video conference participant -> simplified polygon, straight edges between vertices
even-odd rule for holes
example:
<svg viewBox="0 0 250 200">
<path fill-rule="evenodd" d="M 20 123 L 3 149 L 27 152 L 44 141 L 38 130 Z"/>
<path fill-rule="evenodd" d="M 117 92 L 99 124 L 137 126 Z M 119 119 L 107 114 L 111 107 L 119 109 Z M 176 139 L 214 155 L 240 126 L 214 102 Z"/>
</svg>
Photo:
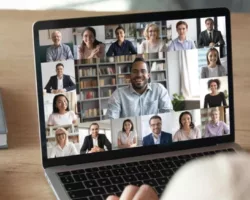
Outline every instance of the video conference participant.
<svg viewBox="0 0 250 200">
<path fill-rule="evenodd" d="M 156 24 L 150 23 L 152 24 L 147 24 L 144 31 L 144 36 L 146 40 L 143 41 L 140 46 L 140 50 L 139 53 L 149 53 L 164 52 L 167 50 L 166 45 L 166 43 L 159 38 L 160 34 L 159 28 Z"/>
<path fill-rule="evenodd" d="M 55 94 L 70 91 L 76 89 L 76 87 L 72 80 L 71 79 L 69 75 L 65 75 L 64 72 L 64 66 L 62 63 L 58 63 L 56 66 L 56 74 L 58 75 L 52 76 L 51 76 L 49 81 L 45 87 L 46 91 L 49 93 L 53 93 Z"/>
<path fill-rule="evenodd" d="M 179 129 L 174 135 L 173 140 L 174 142 L 181 141 L 191 140 L 201 138 L 201 133 L 199 129 L 195 127 L 195 126 L 192 120 L 192 116 L 190 112 L 185 111 L 180 114 L 179 121 L 180 128 Z"/>
<path fill-rule="evenodd" d="M 211 91 L 211 93 L 206 95 L 204 101 L 204 108 L 213 107 L 218 107 L 222 105 L 224 106 L 228 106 L 227 105 L 225 97 L 225 94 L 223 92 L 219 92 L 220 86 L 221 84 L 219 79 L 212 79 L 208 81 L 208 89 L 212 90 Z"/>
<path fill-rule="evenodd" d="M 108 151 L 112 150 L 112 147 L 110 142 L 107 138 L 105 134 L 99 134 L 99 127 L 98 123 L 92 123 L 89 128 L 89 131 L 90 135 L 85 137 L 84 142 L 81 148 L 80 152 L 81 154 L 90 153 L 101 152 L 105 151 L 104 146 L 106 147 Z"/>
<path fill-rule="evenodd" d="M 135 48 L 132 43 L 133 42 L 129 42 L 131 41 L 125 39 L 125 31 L 123 27 L 122 26 L 118 26 L 115 31 L 116 36 L 117 40 L 116 42 L 112 43 L 108 50 L 106 54 L 106 56 L 117 56 L 126 55 L 137 54 L 137 52 Z"/>
<path fill-rule="evenodd" d="M 152 131 L 153 132 L 143 138 L 143 146 L 153 145 L 162 144 L 168 144 L 172 143 L 172 134 L 162 131 L 162 120 L 160 116 L 154 115 L 156 116 L 152 116 L 149 121 L 149 124 Z"/>
<path fill-rule="evenodd" d="M 176 25 L 176 30 L 178 34 L 178 37 L 172 41 L 168 48 L 168 51 L 176 51 L 183 50 L 194 49 L 196 48 L 193 40 L 188 39 L 186 35 L 188 30 L 188 24 L 184 21 L 179 21 Z"/>
<path fill-rule="evenodd" d="M 96 32 L 94 28 L 90 27 L 87 27 L 83 30 L 82 35 L 82 42 L 80 47 L 79 48 L 79 59 L 84 59 L 99 58 L 103 58 L 105 55 L 105 44 L 104 44 L 96 39 Z"/>
<path fill-rule="evenodd" d="M 205 137 L 208 137 L 221 136 L 225 134 L 229 134 L 229 126 L 224 122 L 219 120 L 220 116 L 220 112 L 218 108 L 212 108 L 210 115 L 211 117 L 211 121 L 206 124 L 205 129 Z"/>
<path fill-rule="evenodd" d="M 131 85 L 116 89 L 112 94 L 108 101 L 108 107 L 106 115 L 109 119 L 123 118 L 127 117 L 136 116 L 147 115 L 161 113 L 170 112 L 173 108 L 172 103 L 167 90 L 162 84 L 158 83 L 148 83 L 149 78 L 150 76 L 149 67 L 146 61 L 142 58 L 138 57 L 134 61 L 131 66 L 130 75 L 130 79 Z"/>
<path fill-rule="evenodd" d="M 225 44 L 224 40 L 220 31 L 214 29 L 214 22 L 212 18 L 208 18 L 205 20 L 205 24 L 207 29 L 201 32 L 199 36 L 198 45 L 199 48 L 208 47 L 212 47 L 219 46 L 223 47 Z"/>
<path fill-rule="evenodd" d="M 207 53 L 206 55 L 207 59 L 207 67 L 202 67 L 201 76 L 201 78 L 206 78 L 215 77 L 226 76 L 226 71 L 224 67 L 225 66 L 222 66 L 220 61 L 219 54 L 218 50 L 215 48 L 210 48 Z"/>
<path fill-rule="evenodd" d="M 70 47 L 68 45 L 64 44 L 61 43 L 62 37 L 62 35 L 60 31 L 54 31 L 51 36 L 52 36 L 53 45 L 48 48 L 47 47 L 46 56 L 46 61 L 48 62 L 55 61 L 59 61 L 72 59 L 73 60 L 74 58 L 71 51 Z"/>
<path fill-rule="evenodd" d="M 73 143 L 68 141 L 68 132 L 63 128 L 59 128 L 55 131 L 56 143 L 56 144 L 52 149 L 50 156 L 50 158 L 61 157 L 67 156 L 76 155 L 78 154 L 75 145 Z"/>
<path fill-rule="evenodd" d="M 119 149 L 120 148 L 128 148 L 137 146 L 137 134 L 135 129 L 134 128 L 133 122 L 129 119 L 127 119 L 123 121 L 122 132 L 121 130 L 118 134 L 118 138 L 117 141 Z"/>
<path fill-rule="evenodd" d="M 69 107 L 69 101 L 66 96 L 62 94 L 59 94 L 55 96 L 53 100 L 53 110 L 52 114 L 50 114 L 47 124 L 50 126 L 61 125 L 75 124 L 77 121 L 77 117 L 74 112 L 75 111 L 70 111 L 68 105 Z"/>
</svg>

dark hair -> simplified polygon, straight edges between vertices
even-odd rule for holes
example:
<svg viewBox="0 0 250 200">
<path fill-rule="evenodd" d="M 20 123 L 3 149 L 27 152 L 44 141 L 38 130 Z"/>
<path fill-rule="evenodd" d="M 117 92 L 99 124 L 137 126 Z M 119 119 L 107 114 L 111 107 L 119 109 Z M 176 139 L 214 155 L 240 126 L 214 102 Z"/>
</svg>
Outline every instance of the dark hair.
<svg viewBox="0 0 250 200">
<path fill-rule="evenodd" d="M 64 65 L 62 63 L 58 63 L 56 66 L 56 70 L 58 66 L 62 66 L 64 69 Z"/>
<path fill-rule="evenodd" d="M 96 32 L 94 28 L 90 27 L 86 27 L 83 31 L 81 35 L 83 36 L 85 31 L 87 31 L 87 30 L 91 32 L 93 33 L 91 34 L 93 34 L 95 39 L 93 43 L 93 47 L 96 48 L 97 44 L 98 45 L 103 43 L 99 41 L 96 39 Z M 86 45 L 84 41 L 82 41 L 80 48 L 80 52 L 83 53 L 84 53 L 84 48 Z"/>
<path fill-rule="evenodd" d="M 217 89 L 220 89 L 220 80 L 218 79 L 212 79 L 208 81 L 208 89 L 209 89 L 212 82 L 215 82 L 217 85 Z"/>
<path fill-rule="evenodd" d="M 192 121 L 192 116 L 190 112 L 186 111 L 184 113 L 183 111 L 180 115 L 179 119 L 180 129 L 184 128 L 183 127 L 182 123 L 181 122 L 182 117 L 185 115 L 189 115 L 191 119 L 190 127 L 193 129 L 195 126 L 193 122 Z"/>
<path fill-rule="evenodd" d="M 130 130 L 131 131 L 135 130 L 134 129 L 133 122 L 129 119 L 127 119 L 123 121 L 122 131 L 125 132 L 124 126 L 126 122 L 129 122 L 132 126 Z"/>
<path fill-rule="evenodd" d="M 206 24 L 207 22 L 208 21 L 212 21 L 210 22 L 214 23 L 214 20 L 211 18 L 207 18 L 205 21 Z"/>
<path fill-rule="evenodd" d="M 143 57 L 136 57 L 135 59 L 130 66 L 130 72 L 132 72 L 132 68 L 134 64 L 134 63 L 139 62 L 144 62 L 145 63 L 147 67 L 148 73 L 150 73 L 150 68 L 148 64 L 144 59 Z"/>
<path fill-rule="evenodd" d="M 179 21 L 178 23 L 177 21 L 176 28 L 177 30 L 178 26 L 183 25 L 185 25 L 188 30 L 188 24 L 184 21 Z"/>
<path fill-rule="evenodd" d="M 219 53 L 217 49 L 215 48 L 210 48 L 207 53 L 206 55 L 207 59 L 207 64 L 209 65 L 210 62 L 209 61 L 208 56 L 210 52 L 215 51 L 217 54 L 217 59 L 216 63 L 217 65 L 221 65 L 221 62 L 219 57 Z"/>
<path fill-rule="evenodd" d="M 125 34 L 125 29 L 121 26 L 119 25 L 115 30 L 115 34 L 117 34 L 117 31 L 121 29 L 121 31 L 122 29 Z"/>
<path fill-rule="evenodd" d="M 153 116 L 152 116 L 149 121 L 149 125 L 151 121 L 153 119 L 160 119 L 158 120 L 162 121 L 161 117 L 157 115 Z"/>
<path fill-rule="evenodd" d="M 60 97 L 64 97 L 67 101 L 67 105 L 68 105 L 66 109 L 66 111 L 69 111 L 69 101 L 66 96 L 62 94 L 59 94 L 55 96 L 53 100 L 53 113 L 59 113 L 59 110 L 56 106 L 57 99 Z"/>
<path fill-rule="evenodd" d="M 97 123 L 91 123 L 89 127 L 89 133 L 90 131 L 91 126 L 95 125 L 98 126 L 98 130 L 99 128 L 99 124 Z"/>
</svg>

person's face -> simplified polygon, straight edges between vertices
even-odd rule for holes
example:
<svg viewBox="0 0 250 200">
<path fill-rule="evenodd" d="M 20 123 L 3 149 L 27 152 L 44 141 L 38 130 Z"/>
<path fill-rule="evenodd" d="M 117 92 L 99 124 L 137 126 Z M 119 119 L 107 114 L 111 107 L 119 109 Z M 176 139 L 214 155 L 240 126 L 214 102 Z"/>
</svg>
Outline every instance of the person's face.
<svg viewBox="0 0 250 200">
<path fill-rule="evenodd" d="M 59 98 L 58 96 L 56 103 L 56 107 L 57 107 L 59 111 L 65 111 L 67 109 L 68 105 L 67 99 L 65 97 L 61 96 Z"/>
<path fill-rule="evenodd" d="M 62 66 L 57 66 L 56 70 L 57 76 L 61 77 L 62 76 L 64 71 L 64 67 Z"/>
<path fill-rule="evenodd" d="M 56 134 L 57 138 L 58 138 L 58 142 L 61 143 L 65 142 L 66 138 L 66 135 L 63 131 L 59 130 L 58 130 Z"/>
<path fill-rule="evenodd" d="M 217 52 L 213 51 L 211 51 L 208 55 L 208 57 L 209 63 L 213 64 L 217 64 L 216 63 L 218 59 L 218 57 Z"/>
<path fill-rule="evenodd" d="M 143 61 L 138 61 L 133 64 L 131 72 L 131 78 L 130 76 L 131 82 L 131 83 L 134 89 L 140 89 L 144 88 L 147 84 L 148 83 L 149 75 L 146 63 L 142 62 Z"/>
<path fill-rule="evenodd" d="M 210 82 L 210 88 L 212 92 L 218 91 L 217 90 L 217 83 L 216 82 L 212 82 L 211 84 Z"/>
<path fill-rule="evenodd" d="M 157 39 L 158 35 L 157 30 L 154 26 L 150 26 L 152 27 L 149 27 L 148 32 L 149 39 Z"/>
<path fill-rule="evenodd" d="M 124 124 L 124 128 L 126 132 L 129 132 L 131 130 L 132 126 L 133 125 L 129 122 L 125 122 Z"/>
<path fill-rule="evenodd" d="M 211 31 L 212 30 L 213 30 L 214 23 L 210 20 L 207 20 L 206 24 L 205 22 L 207 30 Z"/>
<path fill-rule="evenodd" d="M 150 124 L 150 128 L 151 126 L 152 133 L 156 134 L 160 134 L 162 127 L 162 123 L 160 119 L 151 119 Z"/>
<path fill-rule="evenodd" d="M 83 34 L 83 41 L 88 45 L 92 45 L 93 44 L 95 39 L 94 35 L 90 30 L 86 30 Z"/>
<path fill-rule="evenodd" d="M 122 29 L 118 29 L 116 32 L 116 37 L 118 41 L 123 42 L 125 38 L 125 34 L 123 30 Z"/>
<path fill-rule="evenodd" d="M 181 119 L 181 123 L 183 127 L 190 127 L 191 122 L 191 118 L 190 115 L 186 114 L 184 114 Z"/>
<path fill-rule="evenodd" d="M 185 37 L 187 32 L 187 30 L 186 25 L 182 24 L 178 26 L 177 29 L 178 35 L 181 37 Z"/>
<path fill-rule="evenodd" d="M 99 131 L 99 127 L 96 125 L 92 125 L 90 128 L 90 133 L 94 139 L 95 138 L 98 136 Z"/>
<path fill-rule="evenodd" d="M 56 46 L 60 45 L 61 41 L 61 39 L 62 37 L 60 32 L 57 31 L 53 33 L 52 36 L 52 40 L 55 46 L 56 44 Z"/>
<path fill-rule="evenodd" d="M 213 111 L 211 114 L 211 118 L 214 123 L 215 121 L 215 123 L 219 121 L 219 112 L 217 111 Z"/>
</svg>

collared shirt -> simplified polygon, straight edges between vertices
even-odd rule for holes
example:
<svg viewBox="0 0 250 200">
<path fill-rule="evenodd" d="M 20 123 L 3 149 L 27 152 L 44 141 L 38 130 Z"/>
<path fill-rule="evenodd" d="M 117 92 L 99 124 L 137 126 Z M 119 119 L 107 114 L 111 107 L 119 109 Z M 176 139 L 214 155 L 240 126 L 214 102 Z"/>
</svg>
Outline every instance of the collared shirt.
<svg viewBox="0 0 250 200">
<path fill-rule="evenodd" d="M 98 137 L 94 138 L 92 138 L 93 142 L 93 147 L 98 146 Z"/>
<path fill-rule="evenodd" d="M 57 89 L 63 89 L 63 76 L 61 79 L 57 77 Z"/>
<path fill-rule="evenodd" d="M 211 31 L 211 35 L 213 41 L 213 30 L 209 31 L 210 30 L 207 30 L 208 38 L 210 38 L 210 33 Z"/>
<path fill-rule="evenodd" d="M 75 58 L 73 56 L 71 50 L 69 46 L 64 44 L 60 44 L 59 46 L 55 46 L 53 45 L 48 48 L 46 54 L 46 60 L 47 62 L 54 61 L 73 59 Z"/>
<path fill-rule="evenodd" d="M 134 139 L 135 137 L 136 139 L 136 131 L 130 131 L 129 135 L 128 135 L 124 132 L 123 131 L 119 131 L 118 135 L 118 139 L 120 140 L 123 145 L 126 144 L 128 144 L 128 142 L 133 143 Z"/>
<path fill-rule="evenodd" d="M 208 68 L 209 73 L 209 77 L 218 77 L 219 75 L 218 70 L 218 66 L 216 65 L 217 66 L 213 68 L 209 67 Z"/>
<path fill-rule="evenodd" d="M 51 155 L 50 153 L 50 158 L 61 157 L 75 155 L 79 154 L 78 153 L 75 146 L 72 142 L 67 142 L 63 148 L 63 150 L 59 144 L 58 144 L 52 148 Z"/>
<path fill-rule="evenodd" d="M 128 40 L 124 40 L 124 42 L 120 45 L 119 46 L 118 41 L 115 42 L 110 45 L 112 46 L 110 46 L 106 55 L 109 56 L 117 56 L 124 55 L 137 54 L 137 53 L 134 46 L 133 46 L 132 42 Z"/>
<path fill-rule="evenodd" d="M 191 40 L 187 39 L 183 41 L 183 42 L 178 39 L 180 38 L 175 38 L 177 39 L 174 39 L 171 43 L 168 48 L 168 51 L 176 51 L 183 50 L 194 49 L 196 48 L 194 42 Z"/>
<path fill-rule="evenodd" d="M 205 130 L 205 137 L 208 137 L 221 136 L 225 134 L 229 134 L 229 127 L 225 122 L 221 121 L 220 121 L 216 123 L 210 122 L 206 125 Z"/>
<path fill-rule="evenodd" d="M 108 102 L 108 109 L 106 115 L 108 118 L 112 119 L 129 117 L 133 116 L 137 116 L 155 114 L 169 112 L 173 109 L 172 103 L 167 90 L 162 84 L 158 83 L 149 83 L 146 89 L 143 94 L 139 94 L 135 91 L 131 85 L 116 89 L 113 93 Z"/>
<path fill-rule="evenodd" d="M 161 134 L 161 132 L 158 136 L 158 138 L 155 137 L 153 133 L 152 134 L 154 141 L 154 143 L 155 145 L 160 144 Z"/>
<path fill-rule="evenodd" d="M 65 125 L 72 124 L 73 122 L 73 120 L 77 120 L 77 117 L 73 111 L 69 111 L 63 114 L 55 113 L 50 114 L 49 118 L 48 119 L 48 125 Z"/>
<path fill-rule="evenodd" d="M 191 140 L 201 138 L 201 133 L 199 129 L 195 127 L 191 129 L 188 135 L 183 131 L 185 130 L 180 129 L 174 134 L 173 139 L 174 142 L 181 141 Z"/>
</svg>

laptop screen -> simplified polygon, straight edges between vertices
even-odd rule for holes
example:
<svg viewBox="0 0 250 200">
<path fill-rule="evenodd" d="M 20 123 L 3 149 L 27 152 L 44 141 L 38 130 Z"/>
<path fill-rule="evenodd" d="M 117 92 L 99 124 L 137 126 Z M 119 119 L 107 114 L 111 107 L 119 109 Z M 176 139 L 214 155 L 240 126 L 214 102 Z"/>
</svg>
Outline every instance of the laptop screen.
<svg viewBox="0 0 250 200">
<path fill-rule="evenodd" d="M 222 137 L 230 134 L 228 70 L 226 21 L 225 16 L 206 16 L 201 18 L 191 18 L 150 21 L 132 21 L 128 23 L 113 23 L 100 25 L 76 26 L 69 26 L 65 28 L 55 27 L 48 29 L 39 30 L 39 47 L 42 79 L 47 158 L 55 158 L 83 154 L 89 154 L 158 145 L 171 146 L 184 141 L 199 140 L 203 138 Z"/>
</svg>

